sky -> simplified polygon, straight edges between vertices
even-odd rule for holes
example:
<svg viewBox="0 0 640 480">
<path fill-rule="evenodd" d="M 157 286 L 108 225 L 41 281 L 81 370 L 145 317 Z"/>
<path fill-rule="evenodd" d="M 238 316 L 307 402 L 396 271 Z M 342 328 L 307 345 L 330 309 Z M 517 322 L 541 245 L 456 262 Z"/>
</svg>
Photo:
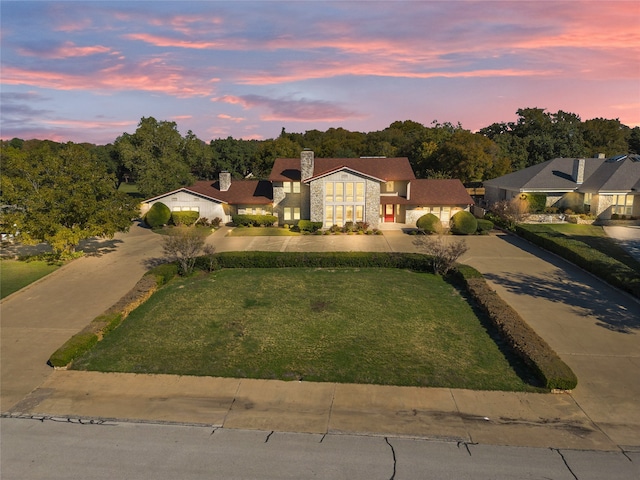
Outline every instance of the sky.
<svg viewBox="0 0 640 480">
<path fill-rule="evenodd" d="M 495 1 L 241 1 L 0 1 L 0 137 L 100 143 L 111 143 L 124 132 L 133 133 L 142 116 L 175 122 L 183 136 L 189 130 L 205 141 L 220 138 L 265 139 L 278 137 L 283 127 L 288 133 L 341 127 L 353 131 L 369 132 L 384 129 L 394 121 L 413 120 L 427 126 L 435 121 L 457 123 L 474 132 L 495 122 L 516 122 L 518 108 L 538 108 L 575 113 L 583 119 L 616 118 L 629 127 L 640 126 L 640 1 L 579 0 Z"/>
</svg>

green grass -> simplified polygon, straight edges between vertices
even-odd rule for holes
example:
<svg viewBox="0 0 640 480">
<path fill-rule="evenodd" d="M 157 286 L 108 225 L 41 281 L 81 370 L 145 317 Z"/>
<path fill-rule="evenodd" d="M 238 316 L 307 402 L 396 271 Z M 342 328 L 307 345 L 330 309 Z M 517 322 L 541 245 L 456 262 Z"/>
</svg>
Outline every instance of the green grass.
<svg viewBox="0 0 640 480">
<path fill-rule="evenodd" d="M 72 368 L 110 372 L 155 373 L 355 383 L 527 391 L 535 389 L 517 375 L 472 309 L 456 289 L 437 276 L 394 269 L 341 269 L 282 268 L 278 269 L 225 269 L 209 275 L 178 280 L 167 285 L 131 314 L 125 322 L 74 364 Z"/>
<path fill-rule="evenodd" d="M 60 266 L 39 260 L 28 261 L 16 260 L 0 260 L 0 298 L 3 298 L 19 290 L 54 271 Z"/>
<path fill-rule="evenodd" d="M 640 263 L 625 250 L 616 243 L 616 241 L 607 236 L 602 226 L 569 224 L 550 224 L 546 226 L 557 232 L 580 241 L 612 258 L 616 259 L 634 270 L 640 275 Z"/>
<path fill-rule="evenodd" d="M 229 232 L 228 236 L 297 236 L 302 234 L 290 231 L 289 229 L 278 227 L 236 227 Z"/>
</svg>

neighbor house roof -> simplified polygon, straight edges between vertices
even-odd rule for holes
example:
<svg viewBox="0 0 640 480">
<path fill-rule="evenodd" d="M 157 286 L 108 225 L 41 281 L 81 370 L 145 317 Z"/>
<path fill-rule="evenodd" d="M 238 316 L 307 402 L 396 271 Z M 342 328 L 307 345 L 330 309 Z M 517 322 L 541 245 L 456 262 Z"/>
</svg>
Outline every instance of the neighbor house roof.
<svg viewBox="0 0 640 480">
<path fill-rule="evenodd" d="M 361 157 L 359 158 L 314 158 L 314 165 L 313 178 L 324 173 L 345 167 L 372 177 L 386 181 L 413 180 L 415 176 L 407 157 Z M 269 180 L 274 181 L 300 181 L 300 158 L 276 158 Z"/>
<path fill-rule="evenodd" d="M 503 188 L 511 190 L 524 191 L 550 191 L 567 192 L 575 190 L 579 185 L 573 177 L 574 162 L 579 159 L 572 158 L 557 158 L 493 179 L 484 182 L 484 186 Z M 584 166 L 584 178 L 586 181 L 605 160 L 596 158 L 586 158 Z"/>
<path fill-rule="evenodd" d="M 640 184 L 640 156 L 636 155 L 620 155 L 606 160 L 585 180 L 578 190 L 585 193 L 595 193 L 599 192 L 606 193 L 629 192 L 634 191 Z"/>
<path fill-rule="evenodd" d="M 270 204 L 273 196 L 271 182 L 260 180 L 246 180 L 231 182 L 229 189 L 226 191 L 219 191 L 219 181 L 203 180 L 205 181 L 199 181 L 188 187 L 184 187 L 162 195 L 146 200 L 148 202 L 164 197 L 172 195 L 180 191 L 187 191 L 198 195 L 221 203 L 236 204 L 248 204 L 255 205 Z"/>
<path fill-rule="evenodd" d="M 451 205 L 471 205 L 475 203 L 468 193 L 461 181 L 457 179 L 417 179 L 410 182 L 408 189 L 408 203 L 412 205 L 432 206 Z"/>
</svg>

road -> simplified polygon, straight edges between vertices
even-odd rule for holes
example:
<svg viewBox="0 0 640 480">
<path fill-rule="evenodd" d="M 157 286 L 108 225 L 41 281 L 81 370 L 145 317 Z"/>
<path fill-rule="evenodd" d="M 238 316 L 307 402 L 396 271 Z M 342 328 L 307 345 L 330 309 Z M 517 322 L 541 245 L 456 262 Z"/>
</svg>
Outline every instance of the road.
<svg viewBox="0 0 640 480">
<path fill-rule="evenodd" d="M 3 480 L 77 480 L 126 478 L 130 480 L 221 479 L 344 479 L 357 480 L 394 479 L 480 480 L 485 479 L 628 480 L 640 477 L 640 453 L 603 452 L 481 445 L 379 436 L 329 435 L 219 429 L 209 427 L 108 422 L 95 424 L 83 424 L 63 418 L 38 418 L 3 418 L 0 422 L 2 431 L 1 474 Z"/>
</svg>

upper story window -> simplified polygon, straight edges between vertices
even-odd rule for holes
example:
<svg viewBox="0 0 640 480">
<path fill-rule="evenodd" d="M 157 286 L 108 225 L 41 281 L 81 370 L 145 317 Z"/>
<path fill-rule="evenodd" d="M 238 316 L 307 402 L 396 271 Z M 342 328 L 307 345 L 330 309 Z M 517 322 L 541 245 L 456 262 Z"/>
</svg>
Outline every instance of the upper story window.
<svg viewBox="0 0 640 480">
<path fill-rule="evenodd" d="M 284 193 L 300 193 L 301 186 L 301 182 L 283 182 L 283 189 Z"/>
<path fill-rule="evenodd" d="M 387 181 L 385 185 L 385 192 L 389 193 L 395 191 L 394 186 L 395 188 L 394 181 Z"/>
</svg>

